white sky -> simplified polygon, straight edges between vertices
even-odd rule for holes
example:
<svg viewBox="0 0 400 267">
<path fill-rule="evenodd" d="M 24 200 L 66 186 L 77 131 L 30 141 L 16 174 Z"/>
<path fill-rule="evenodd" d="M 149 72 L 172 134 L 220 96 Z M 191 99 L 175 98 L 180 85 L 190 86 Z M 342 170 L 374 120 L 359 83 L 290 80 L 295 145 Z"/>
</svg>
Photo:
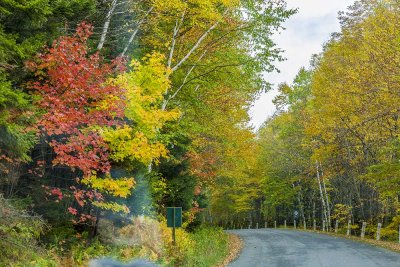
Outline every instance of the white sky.
<svg viewBox="0 0 400 267">
<path fill-rule="evenodd" d="M 284 27 L 287 29 L 276 35 L 273 38 L 279 48 L 285 51 L 283 55 L 287 60 L 283 62 L 278 62 L 276 65 L 281 73 L 269 73 L 265 75 L 265 79 L 274 85 L 273 88 L 283 82 L 291 83 L 300 68 L 303 66 L 308 67 L 312 55 L 321 52 L 323 43 L 329 39 L 331 33 L 339 30 L 339 23 L 337 17 L 338 11 L 345 11 L 347 7 L 352 4 L 355 0 L 287 0 L 288 8 L 299 8 L 299 12 L 285 22 Z M 275 89 L 261 95 L 250 110 L 251 123 L 257 128 L 270 116 L 274 113 L 275 109 L 272 100 L 276 94 Z"/>
</svg>

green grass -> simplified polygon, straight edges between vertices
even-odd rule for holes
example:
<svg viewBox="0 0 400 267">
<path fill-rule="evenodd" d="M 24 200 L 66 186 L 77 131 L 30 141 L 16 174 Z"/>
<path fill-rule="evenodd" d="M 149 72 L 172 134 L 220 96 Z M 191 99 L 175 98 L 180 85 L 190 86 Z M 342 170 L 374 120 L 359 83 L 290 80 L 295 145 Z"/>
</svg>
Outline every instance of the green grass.
<svg viewBox="0 0 400 267">
<path fill-rule="evenodd" d="M 15 208 L 10 203 L 0 196 L 0 213 L 7 216 L 0 216 L 0 249 L 0 266 L 36 266 L 40 267 L 71 266 L 86 266 L 90 259 L 101 257 L 110 257 L 125 262 L 138 258 L 147 258 L 156 262 L 162 266 L 175 267 L 211 267 L 223 262 L 229 253 L 229 236 L 220 228 L 200 228 L 188 233 L 182 228 L 177 229 L 177 245 L 172 245 L 171 238 L 171 229 L 166 227 L 165 222 L 149 219 L 135 225 L 134 222 L 121 230 L 121 237 L 133 238 L 142 236 L 142 244 L 135 242 L 124 244 L 118 244 L 106 239 L 105 236 L 100 236 L 88 242 L 87 232 L 78 234 L 70 223 L 65 224 L 51 228 L 39 217 L 31 216 L 22 209 Z M 153 238 L 148 234 L 158 229 L 158 233 Z"/>
<path fill-rule="evenodd" d="M 214 266 L 216 265 L 225 259 L 229 252 L 228 249 L 228 235 L 221 230 L 223 229 L 209 228 L 202 228 L 190 234 L 190 238 L 194 241 L 193 247 L 189 250 L 185 256 L 186 261 L 183 266 L 190 266 L 203 267 Z"/>
</svg>

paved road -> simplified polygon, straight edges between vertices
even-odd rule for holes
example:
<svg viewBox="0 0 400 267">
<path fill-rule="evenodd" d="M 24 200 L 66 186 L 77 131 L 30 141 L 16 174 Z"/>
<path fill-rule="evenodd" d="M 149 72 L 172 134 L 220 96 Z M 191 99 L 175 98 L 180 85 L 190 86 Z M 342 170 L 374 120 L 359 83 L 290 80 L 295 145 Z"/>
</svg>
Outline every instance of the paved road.
<svg viewBox="0 0 400 267">
<path fill-rule="evenodd" d="M 400 267 L 400 254 L 391 251 L 365 244 L 341 238 L 333 237 L 321 234 L 290 230 L 260 229 L 256 230 L 246 230 L 228 231 L 240 236 L 244 242 L 244 247 L 238 259 L 229 265 L 229 267 L 262 267 L 277 266 L 281 267 L 302 266 L 312 267 L 317 266 L 348 267 L 369 267 L 371 266 Z"/>
</svg>

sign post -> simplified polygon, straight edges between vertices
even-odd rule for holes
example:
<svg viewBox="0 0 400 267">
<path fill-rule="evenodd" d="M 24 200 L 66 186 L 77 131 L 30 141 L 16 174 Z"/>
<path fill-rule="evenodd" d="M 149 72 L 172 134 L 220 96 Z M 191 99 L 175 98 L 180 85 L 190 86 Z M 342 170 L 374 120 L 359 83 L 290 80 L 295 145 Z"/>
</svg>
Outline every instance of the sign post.
<svg viewBox="0 0 400 267">
<path fill-rule="evenodd" d="M 182 225 L 182 207 L 167 207 L 167 227 L 172 227 L 172 235 L 173 245 L 177 244 L 176 243 L 176 232 L 175 234 L 176 227 L 181 227 Z"/>
</svg>

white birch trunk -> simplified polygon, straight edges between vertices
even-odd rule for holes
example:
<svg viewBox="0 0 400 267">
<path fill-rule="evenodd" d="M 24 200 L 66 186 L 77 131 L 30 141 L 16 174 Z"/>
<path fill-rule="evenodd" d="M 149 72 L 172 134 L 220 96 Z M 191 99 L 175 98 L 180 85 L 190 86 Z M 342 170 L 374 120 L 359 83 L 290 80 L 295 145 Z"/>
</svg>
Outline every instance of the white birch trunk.
<svg viewBox="0 0 400 267">
<path fill-rule="evenodd" d="M 320 176 L 319 168 L 318 166 L 318 162 L 316 162 L 317 176 L 317 177 L 319 188 L 321 198 L 322 206 L 323 210 L 324 220 L 327 221 L 327 211 L 326 207 L 325 198 L 323 192 Z"/>
<path fill-rule="evenodd" d="M 331 212 L 330 204 L 326 188 L 326 186 L 321 164 L 319 164 L 320 166 L 321 171 L 321 175 L 322 183 L 324 191 L 326 203 L 327 213 L 327 225 L 328 231 L 330 230 L 331 226 L 331 217 L 330 210 Z"/>
<path fill-rule="evenodd" d="M 179 31 L 180 28 L 183 22 L 185 14 L 185 11 L 184 11 L 179 21 L 177 18 L 173 31 L 173 35 L 171 43 L 170 51 L 167 63 L 168 68 L 171 68 L 172 64 L 172 61 L 175 48 L 176 41 Z"/>
<path fill-rule="evenodd" d="M 189 51 L 171 70 L 172 70 L 172 72 L 176 71 L 192 54 L 200 45 L 205 38 L 217 27 L 220 22 L 221 21 L 218 21 L 213 24 L 213 25 L 209 27 L 205 33 L 201 36 Z M 227 10 L 222 14 L 224 15 L 229 11 Z"/>
<path fill-rule="evenodd" d="M 111 6 L 107 14 L 105 23 L 104 23 L 103 27 L 102 32 L 99 43 L 97 47 L 98 50 L 100 50 L 103 48 L 106 38 L 111 20 L 111 18 L 117 5 L 118 0 L 113 0 L 111 4 Z"/>
<path fill-rule="evenodd" d="M 140 27 L 144 22 L 146 18 L 150 13 L 153 9 L 153 7 L 151 7 L 146 13 L 142 19 L 138 22 L 135 29 L 132 33 L 128 42 L 120 56 L 125 56 L 126 53 L 129 47 L 133 41 L 138 32 Z"/>
</svg>

